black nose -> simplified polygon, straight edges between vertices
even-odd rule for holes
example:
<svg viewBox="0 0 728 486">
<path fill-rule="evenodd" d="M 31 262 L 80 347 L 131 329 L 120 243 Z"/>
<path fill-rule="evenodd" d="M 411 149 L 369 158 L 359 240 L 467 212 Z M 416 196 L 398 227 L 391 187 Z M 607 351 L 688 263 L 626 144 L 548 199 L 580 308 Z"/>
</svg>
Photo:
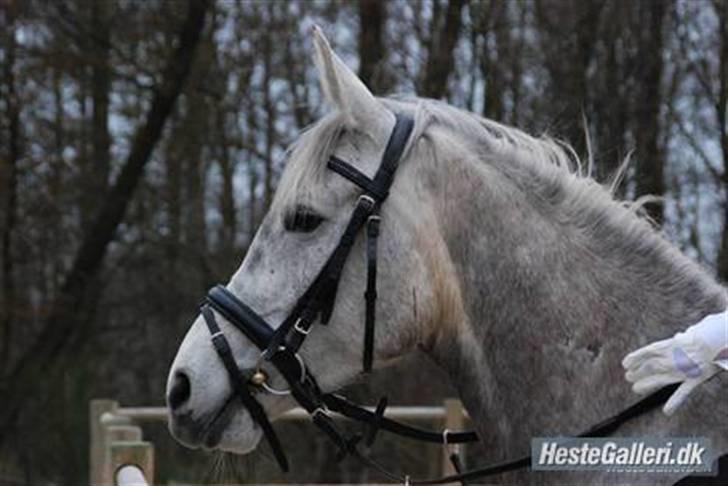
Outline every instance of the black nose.
<svg viewBox="0 0 728 486">
<path fill-rule="evenodd" d="M 190 397 L 191 389 L 190 381 L 186 374 L 180 371 L 176 371 L 174 377 L 172 386 L 167 398 L 168 404 L 171 410 L 174 411 L 178 409 L 188 401 Z"/>
</svg>

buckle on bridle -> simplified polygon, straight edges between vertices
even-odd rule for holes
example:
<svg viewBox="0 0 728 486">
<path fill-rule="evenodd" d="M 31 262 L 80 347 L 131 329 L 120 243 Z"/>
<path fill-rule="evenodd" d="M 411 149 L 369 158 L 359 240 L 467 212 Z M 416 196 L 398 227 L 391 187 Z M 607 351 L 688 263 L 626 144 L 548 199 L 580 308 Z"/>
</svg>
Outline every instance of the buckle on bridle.
<svg viewBox="0 0 728 486">
<path fill-rule="evenodd" d="M 377 213 L 370 215 L 367 220 L 367 226 L 366 224 L 367 234 L 368 238 L 378 238 L 380 230 L 381 218 Z"/>
<path fill-rule="evenodd" d="M 372 211 L 376 204 L 376 200 L 372 197 L 366 194 L 363 194 L 359 196 L 358 203 L 356 204 L 360 204 L 362 203 L 366 204 L 367 208 L 368 211 Z"/>
<path fill-rule="evenodd" d="M 280 345 L 274 350 L 270 347 L 267 348 L 262 351 L 260 355 L 260 359 L 266 361 L 270 360 L 271 357 L 277 353 L 286 349 L 286 347 L 282 345 Z"/>
<path fill-rule="evenodd" d="M 277 389 L 268 384 L 268 376 L 259 366 L 254 376 L 259 373 L 265 377 L 265 379 L 257 382 L 248 381 L 255 386 L 262 388 L 266 391 L 274 395 L 282 396 L 289 395 L 292 393 L 290 388 L 286 389 Z M 293 355 L 296 359 L 300 368 L 300 378 L 299 380 L 302 384 L 307 379 L 307 369 L 303 360 L 298 353 L 293 353 Z M 279 346 L 279 351 L 287 349 L 283 346 Z M 261 355 L 261 359 L 265 359 L 265 350 Z"/>
<path fill-rule="evenodd" d="M 303 323 L 303 318 L 298 318 L 296 322 L 293 327 L 295 331 L 305 336 L 309 334 L 311 329 L 312 328 L 306 328 L 301 326 L 302 321 Z"/>
<path fill-rule="evenodd" d="M 448 451 L 452 451 L 454 455 L 459 455 L 460 451 L 460 445 L 457 443 L 451 444 L 448 439 L 448 435 L 452 433 L 448 428 L 445 428 L 442 433 L 443 441 L 443 445 Z"/>
<path fill-rule="evenodd" d="M 378 236 L 379 232 L 379 227 L 381 222 L 381 218 L 379 214 L 375 213 L 368 216 L 367 221 L 367 229 L 368 233 L 372 236 Z"/>
<path fill-rule="evenodd" d="M 322 415 L 326 418 L 331 418 L 330 412 L 328 408 L 324 405 L 321 405 L 316 408 L 311 414 L 312 419 L 316 420 L 315 419 L 318 415 Z"/>
<path fill-rule="evenodd" d="M 449 445 L 448 440 L 448 435 L 450 432 L 451 431 L 447 428 L 445 428 L 442 433 L 443 440 L 443 444 L 446 448 Z"/>
</svg>

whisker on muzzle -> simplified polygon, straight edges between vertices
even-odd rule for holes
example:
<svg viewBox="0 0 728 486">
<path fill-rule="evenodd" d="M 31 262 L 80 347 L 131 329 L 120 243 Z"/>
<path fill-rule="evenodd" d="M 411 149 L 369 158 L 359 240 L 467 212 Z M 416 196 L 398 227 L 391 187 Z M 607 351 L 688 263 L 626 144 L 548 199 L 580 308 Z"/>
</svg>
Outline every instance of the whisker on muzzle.
<svg viewBox="0 0 728 486">
<path fill-rule="evenodd" d="M 211 466 L 208 472 L 205 476 L 204 480 L 206 483 L 219 484 L 226 484 L 229 480 L 230 461 L 228 457 L 228 453 L 222 452 L 215 452 L 212 458 Z"/>
</svg>

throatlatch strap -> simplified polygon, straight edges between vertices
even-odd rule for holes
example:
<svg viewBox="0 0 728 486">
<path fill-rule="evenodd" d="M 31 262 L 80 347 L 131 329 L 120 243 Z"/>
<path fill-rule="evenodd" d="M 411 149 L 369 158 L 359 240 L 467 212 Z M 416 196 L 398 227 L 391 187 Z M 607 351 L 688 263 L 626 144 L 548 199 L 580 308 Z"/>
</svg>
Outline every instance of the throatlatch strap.
<svg viewBox="0 0 728 486">
<path fill-rule="evenodd" d="M 379 234 L 380 217 L 375 214 L 369 217 L 367 223 L 367 284 L 365 294 L 365 328 L 363 358 L 363 368 L 364 372 L 370 372 L 372 368 L 373 358 L 377 292 L 376 288 L 377 268 L 377 241 Z"/>
<path fill-rule="evenodd" d="M 228 374 L 233 390 L 241 400 L 253 419 L 261 428 L 281 469 L 286 473 L 289 469 L 288 462 L 279 440 L 262 406 L 252 395 L 243 381 L 243 376 L 238 368 L 227 340 L 216 322 L 214 315 L 209 305 L 205 304 L 201 308 L 201 312 L 211 335 L 212 344 L 224 365 Z"/>
</svg>

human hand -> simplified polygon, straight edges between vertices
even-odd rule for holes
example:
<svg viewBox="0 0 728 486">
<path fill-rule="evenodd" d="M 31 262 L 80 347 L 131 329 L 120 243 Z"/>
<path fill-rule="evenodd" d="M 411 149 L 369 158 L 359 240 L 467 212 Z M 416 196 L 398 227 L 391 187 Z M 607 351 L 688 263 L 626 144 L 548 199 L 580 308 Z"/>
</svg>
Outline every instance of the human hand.
<svg viewBox="0 0 728 486">
<path fill-rule="evenodd" d="M 670 416 L 686 399 L 689 394 L 699 385 L 709 379 L 721 370 L 728 370 L 728 310 L 721 313 L 709 315 L 696 324 L 670 338 L 652 343 L 629 354 L 624 359 L 622 364 L 626 371 L 625 378 L 633 383 L 632 390 L 640 394 L 646 394 L 673 383 L 683 382 L 666 403 L 662 411 Z"/>
</svg>

